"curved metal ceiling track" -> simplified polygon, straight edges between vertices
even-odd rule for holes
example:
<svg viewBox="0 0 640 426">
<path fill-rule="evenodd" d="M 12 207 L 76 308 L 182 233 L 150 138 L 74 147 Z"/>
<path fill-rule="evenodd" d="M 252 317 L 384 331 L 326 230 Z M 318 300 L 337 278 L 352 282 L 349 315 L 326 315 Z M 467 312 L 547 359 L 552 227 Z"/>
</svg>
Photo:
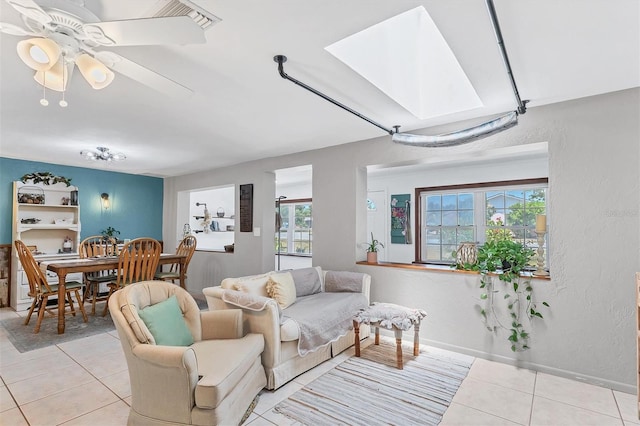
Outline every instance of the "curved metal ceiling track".
<svg viewBox="0 0 640 426">
<path fill-rule="evenodd" d="M 285 73 L 283 64 L 287 61 L 287 57 L 283 55 L 277 55 L 273 58 L 278 64 L 278 71 L 281 77 L 307 90 L 379 128 L 391 135 L 393 142 L 406 145 L 424 147 L 443 147 L 461 145 L 501 132 L 518 124 L 518 116 L 526 113 L 527 100 L 521 100 L 509 61 L 494 5 L 492 0 L 486 0 L 486 4 L 500 51 L 514 94 L 517 104 L 517 109 L 491 120 L 469 128 L 449 133 L 436 135 L 418 135 L 399 132 L 400 125 L 391 129 L 384 126 L 330 97 Z"/>
</svg>

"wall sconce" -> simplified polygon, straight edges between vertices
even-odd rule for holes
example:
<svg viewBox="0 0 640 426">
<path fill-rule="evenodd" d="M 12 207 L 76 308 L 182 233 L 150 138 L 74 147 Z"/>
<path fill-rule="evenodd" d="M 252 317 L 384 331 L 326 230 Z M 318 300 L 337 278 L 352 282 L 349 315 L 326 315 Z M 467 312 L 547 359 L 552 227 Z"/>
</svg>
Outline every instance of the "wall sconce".
<svg viewBox="0 0 640 426">
<path fill-rule="evenodd" d="M 102 193 L 101 196 L 102 207 L 105 209 L 109 209 L 110 207 L 109 193 Z"/>
</svg>

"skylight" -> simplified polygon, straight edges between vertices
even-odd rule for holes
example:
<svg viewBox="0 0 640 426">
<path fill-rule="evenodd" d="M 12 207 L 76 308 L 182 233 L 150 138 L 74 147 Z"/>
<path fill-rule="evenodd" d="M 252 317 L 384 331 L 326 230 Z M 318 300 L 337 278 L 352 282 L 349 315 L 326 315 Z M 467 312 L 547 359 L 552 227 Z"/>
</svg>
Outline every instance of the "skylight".
<svg viewBox="0 0 640 426">
<path fill-rule="evenodd" d="M 423 6 L 419 6 L 361 31 L 326 47 L 327 51 L 346 64 L 419 119 L 425 119 L 481 107 L 482 103 L 471 83 L 444 38 Z"/>
</svg>

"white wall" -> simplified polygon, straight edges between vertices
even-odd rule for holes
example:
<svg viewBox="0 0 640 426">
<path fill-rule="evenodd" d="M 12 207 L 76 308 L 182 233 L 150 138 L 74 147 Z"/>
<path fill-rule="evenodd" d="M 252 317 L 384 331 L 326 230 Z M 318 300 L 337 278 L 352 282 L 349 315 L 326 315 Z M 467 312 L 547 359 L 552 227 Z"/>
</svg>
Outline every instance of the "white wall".
<svg viewBox="0 0 640 426">
<path fill-rule="evenodd" d="M 188 218 L 192 230 L 192 234 L 197 238 L 197 250 L 224 250 L 224 245 L 229 245 L 234 243 L 234 232 L 227 231 L 227 226 L 235 226 L 239 222 L 235 216 L 235 186 L 216 188 L 189 192 L 189 214 Z M 200 217 L 204 216 L 204 209 L 203 203 L 204 203 L 211 217 L 211 223 L 214 221 L 218 222 L 219 231 L 214 232 L 210 229 L 204 229 L 203 224 L 203 219 L 196 219 L 196 216 Z M 196 206 L 197 202 L 201 206 Z"/>
<path fill-rule="evenodd" d="M 192 260 L 187 285 L 190 290 L 218 284 L 225 276 L 238 276 L 273 269 L 273 205 L 275 190 L 273 170 L 305 164 L 313 164 L 314 236 L 314 264 L 326 268 L 364 271 L 372 275 L 372 299 L 424 308 L 429 314 L 421 333 L 422 341 L 486 357 L 494 357 L 523 365 L 535 365 L 541 370 L 633 391 L 636 379 L 636 349 L 634 272 L 640 270 L 640 227 L 638 217 L 640 202 L 640 125 L 640 90 L 635 89 L 530 109 L 517 127 L 477 142 L 457 147 L 430 149 L 395 145 L 386 137 L 259 161 L 165 180 L 164 240 L 175 240 L 176 224 L 176 194 L 180 191 L 199 187 L 199 182 L 205 181 L 215 185 L 254 183 L 254 225 L 262 228 L 261 237 L 236 231 L 236 250 L 235 254 L 199 253 Z M 552 281 L 534 281 L 535 291 L 551 304 L 551 313 L 533 328 L 532 349 L 522 354 L 512 354 L 502 335 L 494 339 L 485 330 L 473 307 L 478 297 L 477 276 L 447 272 L 430 272 L 355 265 L 366 256 L 357 244 L 366 240 L 366 165 L 418 161 L 439 156 L 474 152 L 480 155 L 488 149 L 542 142 L 549 142 L 549 228 L 552 235 L 550 262 L 553 266 Z M 460 123 L 428 131 L 433 133 L 454 130 L 470 123 Z"/>
</svg>

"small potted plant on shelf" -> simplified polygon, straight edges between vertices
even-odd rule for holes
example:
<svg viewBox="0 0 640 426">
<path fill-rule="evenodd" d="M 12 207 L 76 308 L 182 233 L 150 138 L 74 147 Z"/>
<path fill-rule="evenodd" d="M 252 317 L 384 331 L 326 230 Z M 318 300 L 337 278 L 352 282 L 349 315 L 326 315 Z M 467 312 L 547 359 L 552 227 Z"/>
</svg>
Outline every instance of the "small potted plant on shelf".
<svg viewBox="0 0 640 426">
<path fill-rule="evenodd" d="M 371 233 L 371 241 L 368 243 L 367 248 L 367 262 L 370 263 L 377 263 L 378 261 L 377 257 L 378 247 L 384 247 L 383 243 L 382 243 L 378 240 L 374 238 L 373 233 Z"/>
</svg>

